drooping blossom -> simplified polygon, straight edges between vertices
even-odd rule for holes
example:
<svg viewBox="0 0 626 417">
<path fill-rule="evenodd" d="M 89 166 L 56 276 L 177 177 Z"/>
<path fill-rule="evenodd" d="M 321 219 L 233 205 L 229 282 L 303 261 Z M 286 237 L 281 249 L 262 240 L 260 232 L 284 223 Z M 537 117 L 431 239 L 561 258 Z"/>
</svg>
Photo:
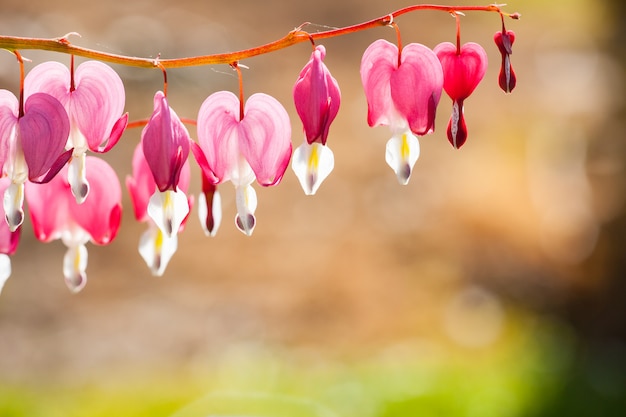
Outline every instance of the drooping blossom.
<svg viewBox="0 0 626 417">
<path fill-rule="evenodd" d="M 471 94 L 483 78 L 487 68 L 488 60 L 486 52 L 479 44 L 471 42 L 465 44 L 459 48 L 450 42 L 445 42 L 435 46 L 434 51 L 440 60 L 444 73 L 444 89 L 453 102 L 452 114 L 447 127 L 447 137 L 451 144 L 458 149 L 464 144 L 467 138 L 467 129 L 465 121 L 463 103 Z"/>
<path fill-rule="evenodd" d="M 510 30 L 506 30 L 504 29 L 495 33 L 494 40 L 501 54 L 502 60 L 498 79 L 500 88 L 505 92 L 508 93 L 512 92 L 516 85 L 516 75 L 510 62 L 510 56 L 512 53 L 512 48 L 515 38 L 515 33 Z"/>
<path fill-rule="evenodd" d="M 368 105 L 368 124 L 372 127 L 384 125 L 390 127 L 393 137 L 387 142 L 386 153 L 386 161 L 396 174 L 401 184 L 407 184 L 413 167 L 419 156 L 419 143 L 417 137 L 433 132 L 437 105 L 440 99 L 443 85 L 443 74 L 440 62 L 432 50 L 423 45 L 415 43 L 407 44 L 400 53 L 396 45 L 382 39 L 374 42 L 366 50 L 361 61 L 360 73 Z"/>
<path fill-rule="evenodd" d="M 68 288 L 73 292 L 78 292 L 85 286 L 87 278 L 86 271 L 88 255 L 85 244 L 90 241 L 98 245 L 108 245 L 115 237 L 119 229 L 122 211 L 121 202 L 121 189 L 119 181 L 113 168 L 100 158 L 87 155 L 85 163 L 88 169 L 86 173 L 91 189 L 89 198 L 80 206 L 71 192 L 71 187 L 67 178 L 68 165 L 47 184 L 27 184 L 25 193 L 35 234 L 38 240 L 46 243 L 60 238 L 68 248 L 63 261 L 63 271 Z"/>
<path fill-rule="evenodd" d="M 331 150 L 326 145 L 330 125 L 337 115 L 340 105 L 341 95 L 337 81 L 333 78 L 323 61 L 326 53 L 324 46 L 319 45 L 314 50 L 309 61 L 302 70 L 293 89 L 294 100 L 297 113 L 302 121 L 306 141 L 294 151 L 292 167 L 306 195 L 314 195 L 320 185 L 333 169 L 334 165 L 334 156 Z"/>
<path fill-rule="evenodd" d="M 3 194 L 3 206 L 6 221 L 11 231 L 15 231 L 23 222 L 24 183 L 28 181 L 39 183 L 45 183 L 51 180 L 67 162 L 73 151 L 64 151 L 69 131 L 69 120 L 63 105 L 53 96 L 43 93 L 32 94 L 26 99 L 22 110 L 17 98 L 8 90 L 0 90 L 0 176 L 5 175 L 12 181 Z"/>
<path fill-rule="evenodd" d="M 10 231 L 8 224 L 4 221 L 0 221 L 0 294 L 6 281 L 11 276 L 11 267 L 10 256 L 15 253 L 20 239 L 21 227 L 14 231 Z M 5 192 L 11 183 L 10 178 L 4 177 L 0 179 L 0 194 Z M 4 210 L 2 206 L 0 206 L 0 215 L 4 215 Z"/>
<path fill-rule="evenodd" d="M 79 203 L 84 201 L 89 191 L 89 186 L 85 172 L 85 154 L 87 150 L 100 153 L 107 152 L 118 142 L 127 125 L 128 113 L 123 114 L 125 102 L 125 89 L 119 76 L 110 66 L 98 61 L 87 61 L 78 66 L 73 75 L 65 65 L 57 62 L 45 62 L 34 67 L 25 77 L 25 96 L 40 92 L 48 93 L 58 99 L 66 109 L 70 122 L 70 131 L 67 140 L 67 149 L 74 148 L 69 171 L 69 181 L 72 186 L 72 192 Z"/>
<path fill-rule="evenodd" d="M 148 123 L 143 130 L 141 137 L 143 153 L 152 174 L 156 187 L 149 201 L 147 212 L 165 236 L 171 237 L 176 235 L 180 226 L 189 213 L 189 206 L 186 194 L 179 187 L 179 183 L 182 169 L 188 158 L 191 140 L 188 131 L 174 111 L 169 105 L 166 97 L 163 92 L 159 91 L 154 95 L 154 108 L 153 113 Z"/>
<path fill-rule="evenodd" d="M 126 185 L 130 194 L 135 216 L 137 220 L 148 224 L 148 229 L 142 234 L 139 244 L 139 252 L 154 276 L 162 276 L 168 263 L 176 251 L 178 242 L 177 233 L 170 236 L 165 235 L 148 214 L 149 201 L 154 192 L 158 190 L 152 173 L 144 155 L 141 142 L 135 149 L 132 162 L 132 176 L 126 177 Z M 181 170 L 178 185 L 181 191 L 187 193 L 190 179 L 190 168 L 187 160 Z M 193 202 L 193 197 L 188 197 L 188 209 L 190 212 Z M 186 219 L 179 226 L 178 234 L 183 230 Z"/>
<path fill-rule="evenodd" d="M 236 188 L 236 203 L 238 213 L 235 218 L 236 226 L 247 235 L 251 235 L 256 223 L 254 214 L 257 204 L 256 193 L 251 185 L 255 179 L 263 186 L 271 186 L 280 182 L 288 165 L 291 154 L 291 128 L 288 113 L 280 103 L 272 97 L 262 93 L 252 94 L 241 109 L 239 98 L 230 92 L 222 91 L 213 94 L 206 99 L 199 110 L 197 128 L 198 144 L 192 144 L 192 151 L 208 182 L 217 185 L 230 180 Z"/>
</svg>

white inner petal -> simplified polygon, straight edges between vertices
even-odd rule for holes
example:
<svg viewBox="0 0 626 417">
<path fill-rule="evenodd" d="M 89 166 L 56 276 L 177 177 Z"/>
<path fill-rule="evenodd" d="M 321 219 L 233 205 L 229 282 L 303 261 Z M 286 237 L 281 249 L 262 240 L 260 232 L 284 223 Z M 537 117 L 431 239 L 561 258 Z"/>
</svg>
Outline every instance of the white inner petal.
<svg viewBox="0 0 626 417">
<path fill-rule="evenodd" d="M 292 159 L 292 168 L 298 179 L 306 195 L 314 195 L 323 181 L 327 178 L 334 168 L 334 156 L 332 151 L 328 147 L 316 142 L 312 144 L 305 142 L 295 150 Z"/>
</svg>

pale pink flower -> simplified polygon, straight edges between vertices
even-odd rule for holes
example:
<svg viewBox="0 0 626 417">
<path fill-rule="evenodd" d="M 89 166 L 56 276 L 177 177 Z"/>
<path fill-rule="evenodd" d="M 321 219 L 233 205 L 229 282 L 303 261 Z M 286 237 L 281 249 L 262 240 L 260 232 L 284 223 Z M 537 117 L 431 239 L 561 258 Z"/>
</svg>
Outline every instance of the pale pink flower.
<svg viewBox="0 0 626 417">
<path fill-rule="evenodd" d="M 257 204 L 256 191 L 250 186 L 255 179 L 263 186 L 271 186 L 280 182 L 288 165 L 291 154 L 291 128 L 288 113 L 280 103 L 272 97 L 261 93 L 253 94 L 241 109 L 239 99 L 231 92 L 222 91 L 213 94 L 206 99 L 199 110 L 197 130 L 199 144 L 192 144 L 192 151 L 208 182 L 217 185 L 230 180 L 236 188 L 236 201 L 238 213 L 235 219 L 236 226 L 244 233 L 250 235 L 254 229 L 256 221 L 254 214 Z"/>
<path fill-rule="evenodd" d="M 67 139 L 67 148 L 73 148 L 73 155 L 68 173 L 73 192 L 78 202 L 83 202 L 89 191 L 89 184 L 86 180 L 84 169 L 85 152 L 89 150 L 100 153 L 107 152 L 118 142 L 127 125 L 128 114 L 123 114 L 125 102 L 125 93 L 123 84 L 119 76 L 110 66 L 98 61 L 87 61 L 77 67 L 72 78 L 70 71 L 65 65 L 57 62 L 45 62 L 34 67 L 25 78 L 25 97 L 41 92 L 52 95 L 62 103 L 68 114 L 70 122 L 70 131 Z"/>
<path fill-rule="evenodd" d="M 440 62 L 434 52 L 424 45 L 413 43 L 406 45 L 400 53 L 396 45 L 382 39 L 374 42 L 366 50 L 361 61 L 360 73 L 368 105 L 368 125 L 373 126 L 389 126 L 392 132 L 392 138 L 388 141 L 386 149 L 386 161 L 396 174 L 400 184 L 407 184 L 413 167 L 419 156 L 420 149 L 417 137 L 434 131 L 436 109 L 441 95 L 443 84 L 443 74 Z"/>
</svg>

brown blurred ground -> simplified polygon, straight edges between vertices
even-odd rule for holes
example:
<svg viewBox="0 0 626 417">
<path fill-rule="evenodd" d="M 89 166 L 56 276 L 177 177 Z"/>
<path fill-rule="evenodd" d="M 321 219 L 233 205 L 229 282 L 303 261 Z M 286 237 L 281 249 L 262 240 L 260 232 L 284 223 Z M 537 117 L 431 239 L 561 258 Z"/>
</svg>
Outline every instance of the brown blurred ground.
<svg viewBox="0 0 626 417">
<path fill-rule="evenodd" d="M 0 377 L 4 380 L 89 375 L 102 370 L 163 363 L 189 366 L 236 344 L 247 343 L 363 355 L 381 346 L 409 340 L 434 340 L 445 343 L 487 344 L 496 339 L 509 310 L 522 305 L 549 311 L 579 294 L 595 293 L 613 273 L 610 262 L 594 261 L 604 228 L 623 212 L 623 137 L 599 137 L 593 133 L 610 122 L 611 112 L 623 97 L 612 94 L 623 80 L 616 64 L 597 47 L 606 35 L 604 10 L 594 2 L 511 2 L 506 10 L 522 12 L 523 20 L 506 24 L 517 33 L 513 61 L 519 84 L 513 95 L 505 96 L 496 85 L 499 57 L 491 38 L 500 25 L 497 15 L 469 14 L 463 21 L 463 40 L 480 42 L 488 51 L 491 66 L 484 81 L 465 105 L 470 138 L 462 150 L 453 150 L 444 136 L 451 102 L 442 96 L 436 133 L 421 140 L 422 154 L 409 186 L 401 187 L 383 160 L 388 130 L 367 128 L 366 105 L 357 74 L 361 55 L 370 42 L 382 36 L 392 40 L 393 30 L 382 29 L 326 41 L 327 63 L 343 90 L 342 110 L 332 128 L 329 143 L 335 154 L 336 169 L 314 198 L 304 196 L 290 169 L 279 187 L 259 190 L 258 226 L 252 238 L 241 236 L 232 223 L 235 211 L 231 185 L 223 185 L 224 220 L 217 238 L 204 238 L 196 219 L 196 211 L 180 239 L 179 250 L 163 278 L 152 278 L 135 249 L 144 225 L 135 224 L 127 196 L 121 234 L 111 247 L 89 247 L 89 282 L 82 294 L 71 296 L 63 283 L 61 263 L 64 250 L 60 242 L 44 245 L 36 242 L 28 226 L 13 262 L 13 273 L 0 299 Z M 1 32 L 12 35 L 54 37 L 76 30 L 83 38 L 70 38 L 77 44 L 128 55 L 174 57 L 242 49 L 275 39 L 308 20 L 311 30 L 348 25 L 382 15 L 412 2 L 316 1 L 195 1 L 21 2 L 2 0 Z M 290 96 L 292 85 L 309 56 L 308 44 L 243 62 L 251 68 L 244 73 L 246 94 L 262 91 L 276 96 L 292 115 L 294 147 L 303 139 Z M 169 101 L 180 116 L 194 118 L 203 99 L 215 90 L 236 88 L 236 79 L 227 67 L 172 70 L 169 74 Z M 127 86 L 127 108 L 133 120 L 147 117 L 162 79 L 160 72 L 116 67 Z M 405 42 L 418 41 L 431 47 L 454 38 L 454 20 L 440 13 L 406 15 L 399 22 Z M 140 131 L 128 131 L 117 148 L 106 156 L 124 181 Z M 17 69 L 9 53 L 0 60 L 0 86 L 15 91 Z M 65 56 L 31 51 L 24 54 L 36 63 Z M 480 340 L 462 335 L 493 331 Z"/>
</svg>

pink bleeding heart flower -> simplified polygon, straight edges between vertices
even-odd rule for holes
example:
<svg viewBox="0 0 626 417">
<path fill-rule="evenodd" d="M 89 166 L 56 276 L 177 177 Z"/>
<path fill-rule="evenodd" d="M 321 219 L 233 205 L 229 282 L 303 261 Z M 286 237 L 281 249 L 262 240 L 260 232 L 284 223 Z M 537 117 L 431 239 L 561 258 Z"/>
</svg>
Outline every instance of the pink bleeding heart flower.
<svg viewBox="0 0 626 417">
<path fill-rule="evenodd" d="M 515 33 L 509 29 L 508 31 L 504 29 L 495 33 L 494 40 L 501 54 L 502 58 L 501 66 L 498 79 L 500 88 L 505 92 L 508 93 L 512 92 L 516 85 L 516 75 L 510 63 L 510 56 L 512 53 L 512 48 L 515 38 Z"/>
<path fill-rule="evenodd" d="M 0 221 L 0 294 L 6 281 L 11 276 L 11 268 L 10 255 L 14 254 L 19 243 L 21 228 L 20 226 L 14 231 L 10 231 L 8 224 L 4 221 Z M 0 193 L 4 193 L 11 183 L 11 179 L 4 177 L 0 179 Z M 4 209 L 0 204 L 0 215 L 4 215 Z"/>
<path fill-rule="evenodd" d="M 265 94 L 259 93 L 251 95 L 244 106 L 240 106 L 240 101 L 232 92 L 222 91 L 213 94 L 206 99 L 199 110 L 197 126 L 198 144 L 192 144 L 192 151 L 205 176 L 207 181 L 216 185 L 230 180 L 236 188 L 236 201 L 238 213 L 235 219 L 236 226 L 245 234 L 251 235 L 256 223 L 254 213 L 257 203 L 256 193 L 250 184 L 255 180 L 263 186 L 271 186 L 279 183 L 288 165 L 291 154 L 291 128 L 288 113 L 276 99 Z"/>
<path fill-rule="evenodd" d="M 453 102 L 452 114 L 447 127 L 447 137 L 451 144 L 458 149 L 464 144 L 467 138 L 467 129 L 464 116 L 463 104 L 465 99 L 470 96 L 485 75 L 488 63 L 487 55 L 483 47 L 476 43 L 470 42 L 459 48 L 450 42 L 445 42 L 436 46 L 434 50 L 441 62 L 444 73 L 444 89 Z"/>
<path fill-rule="evenodd" d="M 35 235 L 40 241 L 45 242 L 61 239 L 68 249 L 64 257 L 63 268 L 66 283 L 72 292 L 78 292 L 85 286 L 87 278 L 86 271 L 88 254 L 85 245 L 89 241 L 98 245 L 110 244 L 116 236 L 120 225 L 122 211 L 121 202 L 121 189 L 119 181 L 113 168 L 100 158 L 88 156 L 86 160 L 88 181 L 91 185 L 90 198 L 80 205 L 76 201 L 67 178 L 67 164 L 60 174 L 46 184 L 27 184 L 25 192 Z"/>
<path fill-rule="evenodd" d="M 51 95 L 43 93 L 33 94 L 26 99 L 22 112 L 17 98 L 10 91 L 0 90 L 0 167 L 3 175 L 7 176 L 12 182 L 4 192 L 3 207 L 7 223 L 11 231 L 15 231 L 23 222 L 24 183 L 28 181 L 42 183 L 50 181 L 68 161 L 73 151 L 64 151 L 69 131 L 69 121 L 66 111 L 60 102 Z"/>
<path fill-rule="evenodd" d="M 386 161 L 396 174 L 401 184 L 407 184 L 413 167 L 419 156 L 419 143 L 417 137 L 433 132 L 437 106 L 440 99 L 443 85 L 443 74 L 441 65 L 434 52 L 424 45 L 413 43 L 406 45 L 400 53 L 396 45 L 382 39 L 374 42 L 366 50 L 361 61 L 360 73 L 368 105 L 368 123 L 371 127 L 384 125 L 389 126 L 392 132 L 392 138 L 388 141 L 386 151 Z"/>
<path fill-rule="evenodd" d="M 128 113 L 123 114 L 125 102 L 125 90 L 119 75 L 109 66 L 99 61 L 87 61 L 78 66 L 73 75 L 67 67 L 57 62 L 45 62 L 34 67 L 27 75 L 25 81 L 25 97 L 40 91 L 52 95 L 62 103 L 68 113 L 70 121 L 70 132 L 67 141 L 67 148 L 74 148 L 69 171 L 69 176 L 73 194 L 80 204 L 84 201 L 89 191 L 89 185 L 85 176 L 85 152 L 89 150 L 100 153 L 109 151 L 119 140 L 127 125 Z"/>
<path fill-rule="evenodd" d="M 157 188 L 150 199 L 147 210 L 149 215 L 165 235 L 169 237 L 176 235 L 177 231 L 189 212 L 189 207 L 186 194 L 179 187 L 179 183 L 182 169 L 188 158 L 191 140 L 188 131 L 174 111 L 169 107 L 167 99 L 163 92 L 159 91 L 154 95 L 154 108 L 152 116 L 142 132 L 142 150 Z"/>
<path fill-rule="evenodd" d="M 148 214 L 149 199 L 158 190 L 152 173 L 144 155 L 142 143 L 139 143 L 135 149 L 132 162 L 132 176 L 126 177 L 126 185 L 130 194 L 136 220 L 148 223 L 148 230 L 142 234 L 139 244 L 139 251 L 154 276 L 162 276 L 167 266 L 177 249 L 177 234 L 166 236 Z M 182 192 L 187 193 L 190 180 L 190 167 L 187 160 L 181 169 L 178 186 Z M 193 207 L 193 197 L 187 197 L 188 211 Z M 178 233 L 182 232 L 186 219 L 185 217 L 178 229 Z"/>
<path fill-rule="evenodd" d="M 322 182 L 334 168 L 334 156 L 331 150 L 326 145 L 330 125 L 337 115 L 340 106 L 341 96 L 337 81 L 333 78 L 323 61 L 326 53 L 325 48 L 319 44 L 314 50 L 309 61 L 302 70 L 295 84 L 293 91 L 295 106 L 303 125 L 306 141 L 294 151 L 292 167 L 298 178 L 303 189 L 307 195 L 314 195 Z"/>
</svg>

